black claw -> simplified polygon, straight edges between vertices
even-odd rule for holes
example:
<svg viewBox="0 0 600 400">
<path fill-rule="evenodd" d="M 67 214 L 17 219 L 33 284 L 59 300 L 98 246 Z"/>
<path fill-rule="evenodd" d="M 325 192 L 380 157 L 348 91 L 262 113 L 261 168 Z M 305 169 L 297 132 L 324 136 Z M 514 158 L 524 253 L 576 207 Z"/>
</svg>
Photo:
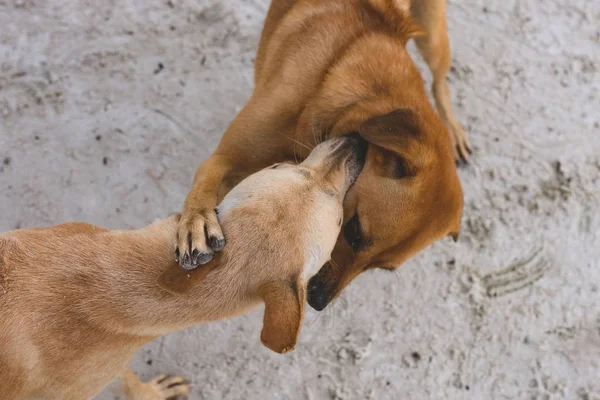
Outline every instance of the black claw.
<svg viewBox="0 0 600 400">
<path fill-rule="evenodd" d="M 455 161 L 456 167 L 464 167 L 469 165 L 470 164 L 468 160 L 464 157 L 461 156 L 460 158 Z"/>
<path fill-rule="evenodd" d="M 198 267 L 199 265 L 203 265 L 207 263 L 211 260 L 213 256 L 213 252 L 204 253 L 200 253 L 198 249 L 194 249 L 191 256 L 190 263 L 191 264 L 190 268 L 183 267 L 187 269 L 192 269 Z"/>
<path fill-rule="evenodd" d="M 469 165 L 469 161 L 467 157 L 466 153 L 462 152 L 457 146 L 456 150 L 457 150 L 458 157 L 455 161 L 457 167 L 462 166 L 460 165 L 465 166 Z M 469 150 L 469 154 L 471 154 L 470 151 L 470 149 L 466 148 Z"/>
<path fill-rule="evenodd" d="M 202 265 L 206 264 L 207 263 L 212 260 L 213 256 L 213 253 L 199 253 L 196 259 L 197 264 Z"/>
<path fill-rule="evenodd" d="M 226 243 L 224 238 L 211 237 L 210 240 L 210 247 L 215 251 L 221 251 L 224 247 Z"/>
<path fill-rule="evenodd" d="M 189 255 L 186 251 L 183 256 L 181 261 L 180 264 L 181 267 L 187 270 L 190 270 L 194 268 L 194 265 L 193 265 Z"/>
<path fill-rule="evenodd" d="M 175 260 L 178 264 L 180 260 L 180 253 L 179 248 L 176 248 L 175 253 Z"/>
</svg>

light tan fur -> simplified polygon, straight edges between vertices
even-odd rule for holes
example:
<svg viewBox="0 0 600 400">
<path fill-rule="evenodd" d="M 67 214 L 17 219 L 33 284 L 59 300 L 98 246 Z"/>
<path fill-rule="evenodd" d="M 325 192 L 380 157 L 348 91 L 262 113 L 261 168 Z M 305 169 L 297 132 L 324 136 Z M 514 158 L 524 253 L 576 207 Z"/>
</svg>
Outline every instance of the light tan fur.
<svg viewBox="0 0 600 400">
<path fill-rule="evenodd" d="M 161 377 L 142 384 L 126 366 L 137 349 L 157 337 L 195 324 L 227 318 L 243 313 L 262 302 L 266 303 L 261 341 L 271 349 L 282 354 L 294 348 L 302 322 L 307 281 L 329 258 L 340 228 L 343 196 L 359 171 L 355 142 L 346 139 L 324 142 L 300 166 L 282 165 L 260 171 L 244 180 L 227 196 L 219 207 L 220 222 L 231 243 L 214 261 L 201 269 L 185 272 L 173 259 L 173 242 L 179 220 L 178 214 L 139 230 L 111 231 L 83 223 L 68 223 L 47 228 L 25 229 L 5 233 L 0 238 L 0 399 L 85 399 L 97 393 L 120 373 L 129 399 L 164 399 L 187 392 L 187 386 L 180 377 Z"/>
<path fill-rule="evenodd" d="M 446 0 L 273 0 L 267 16 L 258 49 L 255 66 L 255 90 L 250 99 L 228 128 L 214 154 L 202 163 L 196 172 L 193 187 L 186 200 L 177 235 L 177 249 L 182 267 L 193 268 L 209 259 L 222 248 L 222 232 L 212 208 L 243 177 L 271 163 L 305 157 L 312 146 L 326 138 L 358 133 L 370 143 L 365 168 L 344 202 L 344 226 L 356 218 L 360 239 L 353 248 L 347 235 L 340 235 L 331 263 L 314 278 L 308 294 L 308 302 L 319 310 L 339 294 L 357 275 L 371 268 L 394 269 L 434 241 L 449 235 L 457 239 L 462 211 L 463 195 L 455 164 L 455 158 L 467 158 L 470 151 L 468 141 L 452 110 L 446 77 L 451 61 L 445 14 Z M 428 99 L 423 80 L 405 48 L 407 41 L 413 38 L 432 72 L 433 82 L 432 90 L 439 114 L 435 112 Z"/>
</svg>

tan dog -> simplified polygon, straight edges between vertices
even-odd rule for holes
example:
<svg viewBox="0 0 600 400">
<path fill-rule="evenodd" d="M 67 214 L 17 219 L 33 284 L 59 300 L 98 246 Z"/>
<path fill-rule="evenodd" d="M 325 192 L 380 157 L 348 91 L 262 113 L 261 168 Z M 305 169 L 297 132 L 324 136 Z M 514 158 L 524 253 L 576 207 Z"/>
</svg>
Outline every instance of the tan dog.
<svg viewBox="0 0 600 400">
<path fill-rule="evenodd" d="M 344 201 L 344 227 L 336 245 L 331 261 L 309 284 L 308 301 L 315 309 L 321 310 L 360 273 L 373 268 L 394 269 L 434 241 L 448 235 L 457 238 L 463 203 L 463 196 L 455 165 L 455 157 L 468 158 L 469 144 L 452 111 L 446 77 L 451 62 L 445 16 L 446 0 L 350 0 L 273 0 L 266 19 L 256 58 L 255 90 L 247 104 L 230 125 L 213 155 L 203 162 L 196 173 L 193 188 L 187 198 L 178 230 L 176 254 L 182 267 L 191 269 L 206 262 L 225 245 L 224 237 L 213 209 L 220 199 L 238 182 L 249 174 L 274 162 L 306 157 L 311 146 L 327 138 L 359 133 L 369 144 L 365 168 Z M 434 110 L 428 99 L 421 76 L 405 48 L 407 41 L 413 38 L 433 74 L 433 92 L 439 115 Z"/>
<path fill-rule="evenodd" d="M 143 229 L 131 231 L 110 231 L 84 223 L 68 223 L 52 227 L 13 231 L 0 236 L 0 399 L 84 399 L 96 394 L 110 381 L 125 370 L 136 350 L 158 336 L 196 324 L 240 315 L 264 300 L 265 310 L 261 340 L 270 349 L 284 354 L 295 346 L 302 322 L 307 282 L 329 258 L 341 226 L 343 196 L 362 168 L 365 150 L 356 138 L 331 140 L 317 147 L 301 165 L 277 165 L 252 175 L 231 191 L 219 207 L 220 224 L 232 242 L 207 268 L 189 272 L 180 268 L 172 257 L 173 240 L 179 218 L 174 216 Z M 132 399 L 163 399 L 188 392 L 181 378 L 157 379 L 143 385 L 130 370 L 123 374 L 126 394 Z"/>
</svg>

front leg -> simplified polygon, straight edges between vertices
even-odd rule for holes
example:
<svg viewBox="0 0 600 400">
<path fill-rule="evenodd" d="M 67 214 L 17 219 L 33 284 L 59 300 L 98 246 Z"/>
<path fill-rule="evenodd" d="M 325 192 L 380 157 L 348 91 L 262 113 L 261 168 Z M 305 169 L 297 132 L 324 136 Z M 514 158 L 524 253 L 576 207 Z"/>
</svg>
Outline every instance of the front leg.
<svg viewBox="0 0 600 400">
<path fill-rule="evenodd" d="M 158 376 L 147 382 L 143 383 L 139 379 L 131 369 L 127 369 L 127 371 L 123 374 L 122 379 L 123 390 L 128 400 L 165 400 L 182 396 L 188 396 L 190 385 L 184 378 L 176 376 L 169 376 L 165 374 Z"/>
<path fill-rule="evenodd" d="M 233 163 L 225 156 L 214 154 L 201 164 L 196 173 L 193 187 L 185 201 L 182 216 L 179 223 L 176 242 L 177 246 L 175 252 L 176 261 L 185 269 L 191 269 L 208 262 L 212 259 L 214 252 L 222 250 L 225 244 L 225 240 L 218 221 L 215 209 L 217 205 L 219 189 L 224 179 L 232 169 Z"/>
<path fill-rule="evenodd" d="M 446 18 L 446 0 L 416 0 L 411 3 L 411 12 L 416 21 L 421 25 L 425 32 L 424 36 L 415 38 L 417 47 L 432 73 L 433 80 L 432 91 L 439 114 L 449 130 L 455 152 L 456 159 L 467 161 L 471 153 L 471 147 L 465 131 L 455 117 L 450 98 L 450 90 L 446 78 L 451 65 L 451 57 Z"/>
<path fill-rule="evenodd" d="M 218 202 L 235 184 L 250 174 L 275 162 L 280 161 L 291 141 L 280 135 L 287 120 L 280 115 L 281 103 L 269 97 L 270 93 L 266 98 L 253 97 L 232 122 L 225 133 L 214 154 L 204 161 L 196 172 L 192 189 L 185 200 L 183 212 L 178 227 L 175 257 L 183 269 L 193 269 L 210 261 L 215 251 L 221 251 L 226 242 L 220 227 L 215 210 Z"/>
</svg>

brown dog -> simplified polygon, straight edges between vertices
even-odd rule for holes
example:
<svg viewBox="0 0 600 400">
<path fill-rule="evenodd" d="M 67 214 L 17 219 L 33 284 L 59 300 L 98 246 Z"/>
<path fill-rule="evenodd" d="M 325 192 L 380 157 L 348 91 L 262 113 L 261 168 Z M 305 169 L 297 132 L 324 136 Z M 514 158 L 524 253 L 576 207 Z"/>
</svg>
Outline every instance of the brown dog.
<svg viewBox="0 0 600 400">
<path fill-rule="evenodd" d="M 348 188 L 361 171 L 365 149 L 355 137 L 324 142 L 300 165 L 277 165 L 248 177 L 229 193 L 219 207 L 220 222 L 232 242 L 207 268 L 191 271 L 182 270 L 172 258 L 173 241 L 179 218 L 173 217 L 136 231 L 110 231 L 84 223 L 69 223 L 52 227 L 14 231 L 0 236 L 0 399 L 84 399 L 96 394 L 111 380 L 124 371 L 136 350 L 158 336 L 196 324 L 240 315 L 264 300 L 265 310 L 261 341 L 271 349 L 282 354 L 294 348 L 302 322 L 307 282 L 330 257 L 342 223 L 342 200 Z M 158 379 L 142 384 L 130 370 L 122 374 L 126 392 L 131 399 L 164 399 L 188 392 L 181 378 Z"/>
<path fill-rule="evenodd" d="M 229 126 L 214 154 L 203 162 L 196 173 L 193 188 L 186 200 L 178 230 L 176 254 L 183 268 L 191 269 L 210 260 L 214 253 L 222 249 L 225 241 L 213 209 L 220 199 L 239 181 L 249 174 L 271 163 L 305 157 L 313 145 L 327 138 L 357 133 L 369 142 L 369 146 L 365 168 L 344 202 L 344 229 L 337 242 L 332 259 L 309 284 L 308 301 L 315 309 L 321 310 L 359 274 L 371 268 L 394 269 L 433 241 L 450 234 L 456 239 L 459 231 L 463 197 L 455 166 L 455 157 L 468 158 L 469 145 L 463 130 L 453 116 L 446 77 L 450 65 L 450 55 L 445 16 L 446 0 L 378 0 L 273 0 L 266 19 L 255 64 L 255 90 L 250 100 Z M 436 114 L 428 100 L 422 78 L 405 48 L 407 41 L 413 37 L 433 74 L 433 92 L 440 115 Z"/>
</svg>

